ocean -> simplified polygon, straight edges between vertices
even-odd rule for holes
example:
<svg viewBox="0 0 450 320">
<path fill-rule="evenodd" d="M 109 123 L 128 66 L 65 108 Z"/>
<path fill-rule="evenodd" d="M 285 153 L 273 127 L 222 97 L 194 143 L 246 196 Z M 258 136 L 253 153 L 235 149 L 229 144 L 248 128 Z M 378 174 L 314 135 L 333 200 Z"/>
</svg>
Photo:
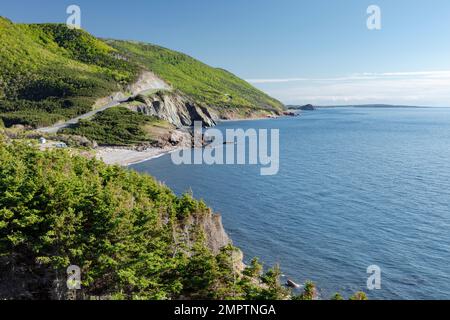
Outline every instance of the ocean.
<svg viewBox="0 0 450 320">
<path fill-rule="evenodd" d="M 276 176 L 260 176 L 260 166 L 248 165 L 174 165 L 169 155 L 131 166 L 135 170 L 148 173 L 164 182 L 178 194 L 190 191 L 223 216 L 224 225 L 234 244 L 243 250 L 246 263 L 253 257 L 259 257 L 267 268 L 280 263 L 284 276 L 300 284 L 311 279 L 318 287 L 322 298 L 329 298 L 337 291 L 347 297 L 356 291 L 364 290 L 371 299 L 450 299 L 450 108 L 349 108 L 345 107 L 303 112 L 302 116 L 265 120 L 224 122 L 215 129 L 280 129 L 280 170 Z M 368 277 L 367 268 L 372 265 L 381 267 L 381 290 L 368 290 L 366 285 Z"/>
</svg>

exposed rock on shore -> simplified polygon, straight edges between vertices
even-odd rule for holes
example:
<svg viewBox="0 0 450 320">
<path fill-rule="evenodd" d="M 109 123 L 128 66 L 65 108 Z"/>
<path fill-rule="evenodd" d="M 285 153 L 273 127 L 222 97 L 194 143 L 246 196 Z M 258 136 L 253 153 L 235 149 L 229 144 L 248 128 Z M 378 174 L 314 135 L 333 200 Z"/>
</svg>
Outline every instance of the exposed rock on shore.
<svg viewBox="0 0 450 320">
<path fill-rule="evenodd" d="M 308 104 L 306 105 L 301 106 L 293 105 L 287 106 L 288 109 L 293 110 L 311 111 L 313 111 L 317 109 L 314 105 L 310 104 Z"/>
<path fill-rule="evenodd" d="M 148 115 L 156 116 L 161 119 L 165 120 L 179 128 L 185 126 L 193 126 L 195 121 L 202 121 L 205 126 L 215 126 L 218 116 L 210 112 L 207 108 L 197 105 L 189 98 L 179 93 L 161 91 L 154 94 L 145 96 L 143 95 L 139 95 L 129 104 L 127 106 L 130 110 Z"/>
</svg>

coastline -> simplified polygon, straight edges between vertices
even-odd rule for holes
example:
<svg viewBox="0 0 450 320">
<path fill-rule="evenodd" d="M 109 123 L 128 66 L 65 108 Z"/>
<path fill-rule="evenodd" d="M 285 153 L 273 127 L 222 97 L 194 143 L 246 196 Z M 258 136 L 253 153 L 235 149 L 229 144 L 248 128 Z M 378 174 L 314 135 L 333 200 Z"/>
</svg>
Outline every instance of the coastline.
<svg viewBox="0 0 450 320">
<path fill-rule="evenodd" d="M 109 165 L 117 165 L 126 167 L 161 157 L 179 150 L 186 149 L 186 146 L 179 146 L 167 146 L 163 148 L 152 147 L 142 151 L 138 151 L 132 148 L 122 147 L 115 147 L 107 146 L 95 148 L 95 157 L 100 160 Z M 281 117 L 255 117 L 257 118 L 235 119 L 221 119 L 217 124 L 223 123 L 247 121 L 270 120 L 277 119 Z"/>
<path fill-rule="evenodd" d="M 100 160 L 109 165 L 118 165 L 126 167 L 143 162 L 158 158 L 176 151 L 182 149 L 176 145 L 175 147 L 155 148 L 149 148 L 143 151 L 137 151 L 130 148 L 110 147 L 100 147 L 96 149 L 95 153 L 95 157 Z"/>
</svg>

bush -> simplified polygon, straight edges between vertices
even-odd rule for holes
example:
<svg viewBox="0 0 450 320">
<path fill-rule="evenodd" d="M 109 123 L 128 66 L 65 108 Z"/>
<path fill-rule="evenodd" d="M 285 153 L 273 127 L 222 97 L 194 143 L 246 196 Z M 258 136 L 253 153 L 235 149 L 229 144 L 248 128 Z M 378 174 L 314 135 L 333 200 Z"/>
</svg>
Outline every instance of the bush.
<svg viewBox="0 0 450 320">
<path fill-rule="evenodd" d="M 19 277 L 19 270 L 28 270 L 31 279 L 37 277 L 43 272 L 56 275 L 58 271 L 63 272 L 71 263 L 80 266 L 83 274 L 83 286 L 87 295 L 107 295 L 120 293 L 129 299 L 134 297 L 157 298 L 174 298 L 184 288 L 200 289 L 191 284 L 192 276 L 189 271 L 193 263 L 186 252 L 176 251 L 178 221 L 176 213 L 183 201 L 150 177 L 116 167 L 107 166 L 100 162 L 79 157 L 73 157 L 61 150 L 44 153 L 22 144 L 7 145 L 0 143 L 0 257 L 14 257 L 16 272 L 14 276 Z M 202 208 L 202 204 L 191 199 L 192 205 L 184 210 L 185 214 L 193 214 Z M 199 235 L 196 248 L 205 254 L 211 255 Z M 50 291 L 53 284 L 51 278 L 42 284 L 40 294 Z M 199 258 L 197 267 L 208 262 Z M 179 275 L 184 273 L 186 278 Z"/>
<path fill-rule="evenodd" d="M 361 301 L 368 300 L 368 299 L 367 295 L 363 292 L 359 291 L 361 292 L 356 292 L 351 298 L 350 296 L 350 300 L 359 300 Z"/>
<path fill-rule="evenodd" d="M 136 80 L 140 69 L 136 64 L 116 57 L 116 50 L 82 30 L 72 30 L 63 25 L 53 24 L 31 25 L 22 25 L 14 24 L 0 17 L 0 41 L 2 45 L 0 52 L 0 112 L 5 114 L 15 113 L 14 123 L 38 126 L 52 124 L 55 119 L 67 119 L 90 111 L 96 100 L 122 88 L 126 85 Z M 47 113 L 47 119 L 41 114 Z"/>
<path fill-rule="evenodd" d="M 339 293 L 336 293 L 332 298 L 332 300 L 339 301 L 344 300 L 343 296 Z"/>
<path fill-rule="evenodd" d="M 271 270 L 263 277 L 268 285 L 267 290 L 255 284 L 257 280 L 241 276 L 236 270 L 234 256 L 236 249 L 229 245 L 216 256 L 206 245 L 204 230 L 201 224 L 184 225 L 185 217 L 210 214 L 210 209 L 200 202 L 187 195 L 179 198 L 151 177 L 118 167 L 108 166 L 96 160 L 71 155 L 63 150 L 42 152 L 24 143 L 6 144 L 0 140 L 0 262 L 0 286 L 17 287 L 18 291 L 0 290 L 0 299 L 28 298 L 49 299 L 55 291 L 54 280 L 64 278 L 66 268 L 70 265 L 80 266 L 82 273 L 82 298 L 96 297 L 120 299 L 177 299 L 181 298 L 216 299 L 282 298 L 283 289 L 279 285 L 279 268 Z M 10 291 L 13 296 L 3 296 Z"/>
<path fill-rule="evenodd" d="M 82 120 L 74 127 L 61 130 L 61 133 L 83 136 L 93 141 L 95 141 L 100 145 L 128 146 L 148 143 L 152 143 L 152 137 L 144 131 L 146 125 L 156 124 L 160 121 L 155 117 L 143 115 L 129 110 L 123 107 L 114 107 L 106 110 L 97 114 L 90 120 Z"/>
</svg>

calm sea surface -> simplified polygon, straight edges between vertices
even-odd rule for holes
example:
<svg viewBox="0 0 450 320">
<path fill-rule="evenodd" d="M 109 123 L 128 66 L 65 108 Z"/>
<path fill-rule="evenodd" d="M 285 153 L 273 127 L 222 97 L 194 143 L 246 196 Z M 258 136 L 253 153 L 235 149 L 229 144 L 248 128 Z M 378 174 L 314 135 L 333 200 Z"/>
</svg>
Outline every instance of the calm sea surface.
<svg viewBox="0 0 450 320">
<path fill-rule="evenodd" d="M 227 122 L 216 127 L 222 130 L 230 128 L 280 129 L 280 173 L 275 176 L 260 176 L 259 166 L 241 166 L 173 165 L 170 155 L 132 166 L 135 170 L 149 173 L 164 182 L 176 192 L 181 193 L 191 189 L 197 198 L 202 198 L 217 212 L 222 214 L 225 227 L 236 245 L 243 250 L 247 261 L 257 255 L 268 267 L 279 262 L 285 275 L 297 282 L 312 280 L 319 286 L 322 297 L 326 298 L 338 291 L 347 296 L 358 290 L 366 291 L 367 267 L 376 264 L 382 269 L 382 289 L 369 292 L 370 299 L 450 299 L 450 109 L 418 109 L 335 108 L 303 113 L 302 117 L 272 120 Z"/>
</svg>

